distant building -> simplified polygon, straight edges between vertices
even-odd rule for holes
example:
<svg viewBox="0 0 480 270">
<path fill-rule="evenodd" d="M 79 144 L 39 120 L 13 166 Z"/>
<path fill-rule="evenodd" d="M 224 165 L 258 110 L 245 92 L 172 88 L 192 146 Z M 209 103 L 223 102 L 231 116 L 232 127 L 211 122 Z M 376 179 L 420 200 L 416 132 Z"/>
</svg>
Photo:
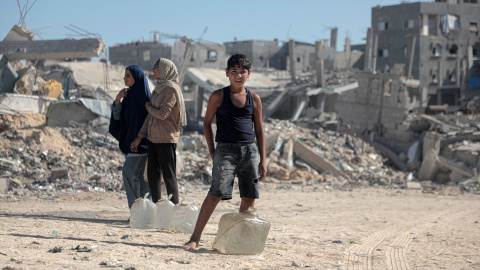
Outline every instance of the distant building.
<svg viewBox="0 0 480 270">
<path fill-rule="evenodd" d="M 200 43 L 195 43 L 193 47 L 193 51 L 190 62 L 188 65 L 190 67 L 202 68 L 222 69 L 226 68 L 226 53 L 225 46 L 222 44 L 209 43 L 199 42 Z"/>
<path fill-rule="evenodd" d="M 276 40 L 272 41 L 258 40 L 254 40 L 236 41 L 231 42 L 225 42 L 226 52 L 229 55 L 231 55 L 239 53 L 246 54 L 252 64 L 253 68 L 266 68 L 270 67 L 270 58 L 276 53 L 280 50 L 283 43 Z"/>
<path fill-rule="evenodd" d="M 315 45 L 296 41 L 295 40 L 294 45 L 295 71 L 310 71 L 315 69 Z M 270 63 L 272 64 L 269 66 L 279 70 L 290 70 L 290 62 L 289 43 L 285 42 L 281 48 L 276 54 L 271 57 Z"/>
<path fill-rule="evenodd" d="M 155 61 L 162 57 L 165 58 L 171 59 L 173 51 L 173 47 L 168 44 L 157 42 L 159 41 L 151 41 L 147 42 L 143 41 L 134 42 L 125 44 L 116 45 L 112 47 L 109 47 L 109 60 L 111 64 L 118 64 L 126 66 L 134 64 L 141 66 L 145 71 L 150 71 L 154 65 Z"/>
<path fill-rule="evenodd" d="M 276 40 L 271 41 L 259 40 L 247 40 L 241 41 L 225 42 L 226 52 L 229 55 L 240 53 L 246 54 L 252 63 L 253 69 L 272 68 L 280 70 L 288 70 L 290 69 L 288 42 L 283 42 Z M 299 42 L 295 42 L 295 68 L 299 71 L 304 71 L 313 70 L 315 61 L 314 55 L 315 53 L 315 45 Z"/>
<path fill-rule="evenodd" d="M 405 63 L 405 70 L 404 74 L 420 81 L 417 94 L 421 101 L 421 106 L 447 104 L 451 107 L 463 106 L 467 100 L 473 96 L 480 94 L 480 85 L 471 85 L 479 81 L 475 79 L 480 77 L 479 53 L 480 49 L 479 35 L 480 15 L 480 6 L 477 0 L 438 0 L 434 2 L 403 3 L 391 6 L 379 6 L 372 8 L 372 28 L 367 36 L 367 46 L 365 54 L 365 68 L 387 72 L 395 63 Z"/>
</svg>

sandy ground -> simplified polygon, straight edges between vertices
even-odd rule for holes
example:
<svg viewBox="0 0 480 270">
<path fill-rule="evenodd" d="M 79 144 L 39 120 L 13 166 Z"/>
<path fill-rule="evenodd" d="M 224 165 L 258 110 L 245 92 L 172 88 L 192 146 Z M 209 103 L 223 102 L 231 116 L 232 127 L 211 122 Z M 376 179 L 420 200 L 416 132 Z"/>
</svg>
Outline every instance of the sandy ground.
<svg viewBox="0 0 480 270">
<path fill-rule="evenodd" d="M 305 186 L 271 183 L 261 183 L 261 197 L 256 204 L 259 217 L 267 220 L 272 224 L 263 253 L 259 255 L 227 255 L 211 250 L 221 215 L 238 209 L 239 203 L 238 192 L 233 200 L 220 203 L 207 226 L 198 250 L 185 252 L 181 247 L 190 236 L 183 233 L 173 233 L 154 229 L 142 230 L 130 228 L 126 221 L 129 216 L 125 194 L 103 192 L 54 193 L 54 197 L 42 196 L 15 200 L 4 198 L 0 200 L 0 266 L 4 269 L 103 269 L 107 266 L 128 269 L 285 269 L 293 268 L 328 269 L 480 269 L 480 197 L 457 193 L 454 189 L 431 193 L 423 193 L 419 190 L 356 189 L 352 191 L 329 190 L 325 183 Z M 206 187 L 196 187 L 180 197 L 196 199 L 197 204 L 202 202 L 206 192 Z M 62 251 L 55 253 L 48 250 L 62 247 Z M 93 249 L 89 252 L 80 252 L 83 248 Z M 129 238 L 121 239 L 125 234 L 131 234 Z"/>
</svg>

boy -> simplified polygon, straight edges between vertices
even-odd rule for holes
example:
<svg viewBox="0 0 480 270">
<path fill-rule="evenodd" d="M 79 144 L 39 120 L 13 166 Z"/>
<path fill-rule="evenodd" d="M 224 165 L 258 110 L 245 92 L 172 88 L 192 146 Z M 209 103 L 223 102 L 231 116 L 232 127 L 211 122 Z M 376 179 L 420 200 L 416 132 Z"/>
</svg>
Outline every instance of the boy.
<svg viewBox="0 0 480 270">
<path fill-rule="evenodd" d="M 204 121 L 204 132 L 210 155 L 213 161 L 212 182 L 210 189 L 201 207 L 194 231 L 189 241 L 182 247 L 186 250 L 197 249 L 203 231 L 208 221 L 220 200 L 227 200 L 232 198 L 232 190 L 235 177 L 237 174 L 241 200 L 239 212 L 243 212 L 254 205 L 255 199 L 259 198 L 258 187 L 258 182 L 265 178 L 267 170 L 266 166 L 265 137 L 263 126 L 261 98 L 243 87 L 251 72 L 251 63 L 245 54 L 235 54 L 229 58 L 227 63 L 226 74 L 230 82 L 230 86 L 217 90 L 210 96 Z M 217 143 L 216 148 L 213 140 L 212 121 L 216 115 L 217 128 L 215 140 Z"/>
</svg>

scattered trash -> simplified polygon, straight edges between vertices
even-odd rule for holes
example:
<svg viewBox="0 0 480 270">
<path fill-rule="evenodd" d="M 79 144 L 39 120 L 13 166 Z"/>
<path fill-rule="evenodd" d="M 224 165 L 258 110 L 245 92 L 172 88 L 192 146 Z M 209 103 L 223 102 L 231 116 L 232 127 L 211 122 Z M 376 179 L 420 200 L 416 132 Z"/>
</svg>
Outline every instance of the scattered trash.
<svg viewBox="0 0 480 270">
<path fill-rule="evenodd" d="M 78 252 L 91 252 L 92 250 L 92 248 L 89 248 L 85 246 L 83 248 L 79 245 L 75 248 L 72 249 L 75 250 Z"/>
<path fill-rule="evenodd" d="M 336 243 L 341 244 L 344 242 L 340 240 L 335 240 L 333 241 L 332 242 L 332 243 Z"/>
<path fill-rule="evenodd" d="M 127 239 L 128 240 L 132 238 L 133 236 L 130 234 L 125 234 L 120 238 L 123 239 Z"/>
<path fill-rule="evenodd" d="M 84 184 L 85 185 L 80 185 L 75 187 L 74 189 L 76 190 L 80 190 L 86 192 L 88 192 L 92 190 L 92 186 Z"/>
<path fill-rule="evenodd" d="M 114 259 L 107 259 L 103 261 L 100 264 L 100 265 L 110 267 L 123 267 L 123 263 L 121 261 Z"/>
<path fill-rule="evenodd" d="M 301 262 L 293 261 L 292 264 L 292 266 L 297 267 L 303 267 L 304 266 Z"/>
<path fill-rule="evenodd" d="M 64 247 L 55 247 L 49 250 L 48 251 L 48 252 L 53 253 L 58 253 L 62 252 L 63 248 Z"/>
<path fill-rule="evenodd" d="M 118 234 L 114 232 L 111 232 L 107 231 L 106 234 L 108 236 L 117 236 Z"/>
</svg>

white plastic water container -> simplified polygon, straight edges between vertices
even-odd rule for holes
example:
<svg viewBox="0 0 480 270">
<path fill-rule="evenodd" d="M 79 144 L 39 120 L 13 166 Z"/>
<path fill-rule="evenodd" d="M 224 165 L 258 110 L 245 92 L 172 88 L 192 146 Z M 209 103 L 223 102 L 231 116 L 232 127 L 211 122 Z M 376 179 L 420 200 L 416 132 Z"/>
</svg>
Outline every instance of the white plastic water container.
<svg viewBox="0 0 480 270">
<path fill-rule="evenodd" d="M 174 206 L 172 210 L 172 215 L 169 227 L 171 231 L 175 232 L 192 233 L 195 227 L 199 212 L 198 206 L 195 206 L 195 200 L 192 204 L 186 203 L 184 198 L 181 203 Z"/>
<path fill-rule="evenodd" d="M 163 230 L 169 230 L 169 226 L 171 219 L 173 209 L 175 205 L 174 203 L 170 201 L 170 199 L 160 199 L 156 204 L 156 217 L 154 226 L 158 229 Z"/>
<path fill-rule="evenodd" d="M 255 208 L 251 208 L 241 213 L 228 213 L 223 215 L 220 220 L 216 237 L 213 243 L 213 249 L 223 253 L 239 255 L 253 255 L 260 254 L 263 252 L 270 227 L 270 223 L 266 220 L 258 218 Z"/>
<path fill-rule="evenodd" d="M 155 221 L 156 217 L 156 206 L 151 200 L 147 198 L 148 193 L 142 198 L 138 198 L 134 203 L 131 208 L 130 215 L 130 227 L 137 229 L 147 229 L 154 228 Z"/>
</svg>

